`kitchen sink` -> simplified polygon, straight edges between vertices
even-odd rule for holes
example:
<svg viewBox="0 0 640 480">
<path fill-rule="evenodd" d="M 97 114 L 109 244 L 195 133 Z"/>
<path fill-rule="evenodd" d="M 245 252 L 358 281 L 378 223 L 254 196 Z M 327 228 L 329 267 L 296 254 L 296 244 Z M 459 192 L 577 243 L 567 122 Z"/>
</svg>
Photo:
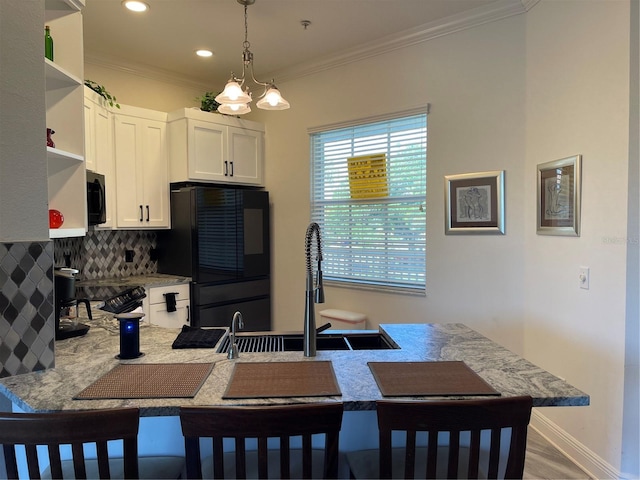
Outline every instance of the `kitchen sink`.
<svg viewBox="0 0 640 480">
<path fill-rule="evenodd" d="M 399 347 L 391 342 L 383 335 L 379 333 L 373 333 L 371 334 L 364 333 L 360 334 L 348 334 L 344 336 L 349 343 L 352 350 L 368 350 L 391 349 L 397 349 Z"/>
<path fill-rule="evenodd" d="M 400 348 L 379 332 L 364 332 L 362 333 L 326 333 L 318 334 L 316 338 L 316 347 L 317 351 L 326 350 L 334 351 L 343 350 L 365 350 L 396 349 Z M 236 343 L 239 352 L 257 353 L 265 352 L 303 351 L 304 339 L 303 334 L 236 334 Z M 230 346 L 230 336 L 226 335 L 217 351 L 219 353 L 226 353 Z"/>
<path fill-rule="evenodd" d="M 329 334 L 325 335 L 318 335 L 316 338 L 316 350 L 350 350 L 349 346 L 345 339 L 342 335 L 336 335 Z M 287 336 L 284 340 L 284 351 L 303 351 L 304 345 L 304 340 L 303 336 Z"/>
</svg>

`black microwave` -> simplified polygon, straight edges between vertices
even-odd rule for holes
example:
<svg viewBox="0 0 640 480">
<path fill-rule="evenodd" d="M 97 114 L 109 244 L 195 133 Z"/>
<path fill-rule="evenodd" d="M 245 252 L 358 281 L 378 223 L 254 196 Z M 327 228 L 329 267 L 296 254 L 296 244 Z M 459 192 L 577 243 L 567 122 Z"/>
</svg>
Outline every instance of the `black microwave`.
<svg viewBox="0 0 640 480">
<path fill-rule="evenodd" d="M 105 177 L 103 175 L 89 171 L 86 172 L 87 190 L 87 202 L 88 224 L 90 226 L 102 224 L 106 222 L 106 207 L 105 184 Z"/>
</svg>

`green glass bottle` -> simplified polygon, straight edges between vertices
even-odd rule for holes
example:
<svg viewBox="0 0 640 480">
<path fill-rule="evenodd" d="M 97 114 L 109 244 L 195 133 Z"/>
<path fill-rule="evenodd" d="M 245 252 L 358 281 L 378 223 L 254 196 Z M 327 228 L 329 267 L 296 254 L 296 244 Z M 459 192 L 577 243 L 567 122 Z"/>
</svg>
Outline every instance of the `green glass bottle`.
<svg viewBox="0 0 640 480">
<path fill-rule="evenodd" d="M 45 57 L 50 60 L 53 61 L 54 56 L 53 47 L 53 40 L 50 33 L 50 28 L 49 26 L 45 26 Z"/>
</svg>

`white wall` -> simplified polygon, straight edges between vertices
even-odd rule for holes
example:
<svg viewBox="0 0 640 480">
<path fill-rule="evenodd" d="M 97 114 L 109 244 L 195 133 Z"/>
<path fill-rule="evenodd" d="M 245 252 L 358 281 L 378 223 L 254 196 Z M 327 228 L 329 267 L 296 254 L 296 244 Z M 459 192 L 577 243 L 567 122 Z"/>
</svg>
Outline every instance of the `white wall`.
<svg viewBox="0 0 640 480">
<path fill-rule="evenodd" d="M 302 330 L 304 302 L 304 235 L 309 219 L 309 155 L 308 128 L 431 104 L 428 126 L 427 211 L 427 294 L 424 298 L 327 287 L 327 303 L 318 308 L 340 308 L 367 313 L 370 327 L 393 322 L 463 322 L 587 392 L 593 401 L 590 407 L 537 409 L 533 422 L 598 477 L 615 476 L 620 472 L 625 334 L 629 115 L 629 1 L 543 0 L 524 15 L 509 18 L 280 84 L 279 88 L 293 106 L 285 112 L 253 112 L 251 119 L 266 123 L 266 185 L 272 200 L 273 298 L 274 329 Z M 444 175 L 489 170 L 506 170 L 506 236 L 444 236 Z M 583 154 L 582 235 L 578 238 L 537 236 L 535 232 L 536 164 L 576 154 Z M 86 76 L 106 85 L 123 103 L 166 111 L 195 104 L 192 98 L 203 91 L 87 65 Z M 578 289 L 578 266 L 591 267 L 591 289 Z"/>
<path fill-rule="evenodd" d="M 616 476 L 620 472 L 625 331 L 629 69 L 629 6 L 627 2 L 548 2 L 537 5 L 526 14 L 280 85 L 293 107 L 290 111 L 258 115 L 267 125 L 267 185 L 274 203 L 274 328 L 281 329 L 302 328 L 304 271 L 302 241 L 308 219 L 309 180 L 307 128 L 430 103 L 428 159 L 427 228 L 427 298 L 327 288 L 325 307 L 350 309 L 368 314 L 371 328 L 383 322 L 464 322 L 592 395 L 591 407 L 539 409 L 535 417 L 545 433 L 598 476 Z M 496 169 L 506 169 L 506 236 L 444 236 L 443 175 Z M 580 153 L 584 157 L 582 234 L 580 238 L 548 237 L 535 235 L 536 164 Z M 587 291 L 578 288 L 578 268 L 583 265 L 591 267 L 591 289 Z M 386 93 L 397 92 L 401 99 L 394 104 Z"/>
<path fill-rule="evenodd" d="M 527 226 L 524 237 L 525 272 L 524 281 L 525 357 L 591 395 L 591 406 L 583 408 L 550 408 L 539 411 L 550 423 L 550 432 L 558 425 L 566 436 L 563 448 L 601 478 L 614 474 L 620 468 L 625 334 L 628 169 L 629 161 L 629 2 L 565 0 L 561 2 L 544 0 L 527 13 L 527 116 L 525 201 L 522 209 Z M 534 229 L 536 188 L 535 177 L 537 164 L 574 155 L 583 155 L 582 232 L 579 238 L 537 236 Z M 579 266 L 591 267 L 590 290 L 581 290 L 578 284 Z M 591 456 L 595 453 L 605 462 Z"/>
<path fill-rule="evenodd" d="M 273 313 L 275 329 L 302 329 L 304 301 L 304 235 L 309 219 L 309 151 L 307 128 L 430 104 L 432 113 L 428 116 L 427 202 L 427 297 L 416 297 L 394 294 L 380 294 L 350 289 L 326 288 L 326 304 L 318 308 L 338 308 L 366 313 L 373 329 L 380 323 L 399 322 L 465 322 L 516 350 L 522 348 L 522 241 L 523 223 L 520 209 L 522 192 L 524 128 L 524 15 L 436 39 L 422 44 L 279 85 L 293 108 L 282 112 L 257 114 L 267 124 L 266 155 L 266 186 L 273 200 Z M 444 236 L 444 174 L 506 169 L 506 236 Z"/>
</svg>

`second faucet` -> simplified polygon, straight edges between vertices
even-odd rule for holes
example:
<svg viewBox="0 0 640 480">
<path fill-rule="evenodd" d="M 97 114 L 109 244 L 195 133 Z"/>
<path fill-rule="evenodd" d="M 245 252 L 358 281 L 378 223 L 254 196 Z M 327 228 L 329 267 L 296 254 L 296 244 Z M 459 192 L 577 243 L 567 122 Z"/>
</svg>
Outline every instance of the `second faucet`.
<svg viewBox="0 0 640 480">
<path fill-rule="evenodd" d="M 231 344 L 228 351 L 228 359 L 235 359 L 239 357 L 238 348 L 236 342 L 236 322 L 239 329 L 244 328 L 244 325 L 242 315 L 239 311 L 236 311 L 233 316 L 231 326 L 231 333 L 230 342 Z"/>
</svg>

